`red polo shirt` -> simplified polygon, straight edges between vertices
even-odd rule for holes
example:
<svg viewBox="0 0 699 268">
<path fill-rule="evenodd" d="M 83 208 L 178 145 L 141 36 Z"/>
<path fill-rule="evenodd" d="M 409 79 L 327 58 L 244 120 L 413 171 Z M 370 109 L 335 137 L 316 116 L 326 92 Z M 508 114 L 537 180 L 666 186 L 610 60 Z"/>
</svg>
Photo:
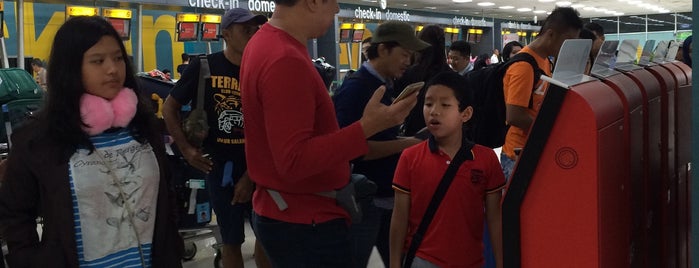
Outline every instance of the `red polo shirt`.
<svg viewBox="0 0 699 268">
<path fill-rule="evenodd" d="M 506 183 L 497 157 L 492 149 L 479 145 L 475 145 L 458 171 L 435 215 L 415 256 L 417 256 L 441 267 L 482 267 L 484 261 L 482 240 L 484 225 L 485 194 L 501 190 Z M 408 231 L 404 251 L 409 247 L 412 237 L 424 215 L 428 205 L 450 162 L 451 158 L 439 149 L 431 137 L 429 140 L 404 150 L 399 161 L 394 178 L 394 190 L 410 194 L 410 205 Z"/>
</svg>

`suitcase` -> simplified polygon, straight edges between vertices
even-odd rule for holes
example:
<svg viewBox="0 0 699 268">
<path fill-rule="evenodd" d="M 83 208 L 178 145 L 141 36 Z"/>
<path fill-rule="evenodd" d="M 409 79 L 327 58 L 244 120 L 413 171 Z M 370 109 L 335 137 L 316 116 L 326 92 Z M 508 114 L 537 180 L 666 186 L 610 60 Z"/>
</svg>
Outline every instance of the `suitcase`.
<svg viewBox="0 0 699 268">
<path fill-rule="evenodd" d="M 168 155 L 171 171 L 172 169 L 172 181 L 174 184 L 177 200 L 178 210 L 179 228 L 184 229 L 201 227 L 206 225 L 211 221 L 212 209 L 209 199 L 209 195 L 206 183 L 206 174 L 188 165 L 182 156 Z"/>
</svg>

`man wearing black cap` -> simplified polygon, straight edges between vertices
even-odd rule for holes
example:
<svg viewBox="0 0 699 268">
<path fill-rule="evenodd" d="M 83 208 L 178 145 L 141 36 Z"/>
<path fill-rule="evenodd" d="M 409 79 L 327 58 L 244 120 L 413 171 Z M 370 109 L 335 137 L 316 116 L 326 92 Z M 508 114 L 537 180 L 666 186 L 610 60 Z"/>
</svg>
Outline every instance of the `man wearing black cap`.
<svg viewBox="0 0 699 268">
<path fill-rule="evenodd" d="M 247 174 L 246 161 L 244 150 L 243 116 L 242 112 L 239 76 L 241 60 L 244 49 L 249 40 L 267 20 L 263 15 L 255 15 L 244 9 L 234 8 L 226 12 L 222 17 L 221 30 L 226 45 L 223 51 L 206 55 L 212 80 L 206 80 L 204 107 L 209 128 L 208 135 L 203 143 L 203 151 L 188 142 L 183 132 L 180 115 L 180 110 L 183 104 L 196 103 L 197 89 L 200 67 L 200 59 L 194 59 L 182 75 L 166 100 L 163 111 L 165 122 L 170 133 L 185 159 L 190 165 L 206 173 L 209 192 L 223 241 L 222 255 L 224 267 L 244 267 L 241 252 L 241 245 L 244 241 L 244 216 L 250 212 L 251 208 L 250 200 L 253 189 L 253 185 Z M 265 256 L 261 248 L 256 245 L 255 256 L 258 264 Z"/>
<path fill-rule="evenodd" d="M 394 80 L 401 77 L 411 63 L 411 57 L 414 52 L 423 50 L 431 45 L 415 37 L 415 29 L 407 23 L 394 21 L 382 23 L 374 32 L 370 46 L 367 50 L 368 61 L 362 64 L 359 70 L 344 82 L 333 97 L 336 114 L 340 127 L 346 127 L 357 121 L 362 117 L 364 109 L 375 90 L 382 85 L 386 86 L 388 92 L 393 90 Z M 393 206 L 393 196 L 392 181 L 396 166 L 402 150 L 422 141 L 415 138 L 398 138 L 399 127 L 395 126 L 380 132 L 368 139 L 370 152 L 379 152 L 365 155 L 363 159 L 355 160 L 353 172 L 362 174 L 377 184 L 378 190 L 374 202 L 363 208 L 364 217 L 360 223 L 353 223 L 350 229 L 350 238 L 352 242 L 352 258 L 354 262 L 354 267 L 366 267 L 375 244 L 386 266 L 388 267 L 389 251 L 389 238 L 390 222 Z M 387 105 L 391 105 L 392 99 L 388 93 L 380 100 Z"/>
</svg>

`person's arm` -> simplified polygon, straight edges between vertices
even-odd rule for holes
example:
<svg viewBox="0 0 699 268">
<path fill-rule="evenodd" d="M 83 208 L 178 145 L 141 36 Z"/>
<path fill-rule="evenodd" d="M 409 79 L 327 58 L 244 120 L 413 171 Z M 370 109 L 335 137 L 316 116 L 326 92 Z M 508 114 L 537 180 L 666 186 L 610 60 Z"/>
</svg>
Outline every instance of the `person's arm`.
<svg viewBox="0 0 699 268">
<path fill-rule="evenodd" d="M 497 268 L 503 268 L 503 251 L 502 228 L 502 217 L 501 206 L 502 192 L 498 190 L 487 194 L 486 195 L 485 199 L 486 220 L 490 234 L 490 237 Z"/>
<path fill-rule="evenodd" d="M 406 148 L 419 143 L 423 141 L 412 137 L 403 137 L 395 140 L 385 141 L 368 141 L 369 151 L 361 160 L 373 160 L 382 158 L 399 153 Z"/>
<path fill-rule="evenodd" d="M 182 129 L 182 121 L 180 117 L 180 110 L 182 106 L 174 97 L 168 96 L 163 106 L 163 116 L 168 132 L 175 142 L 187 162 L 192 166 L 208 174 L 211 170 L 213 163 L 211 160 L 203 156 L 201 150 L 191 145 L 187 140 Z"/>
<path fill-rule="evenodd" d="M 403 252 L 408 229 L 408 225 L 410 208 L 410 195 L 397 189 L 395 195 L 394 207 L 390 224 L 390 236 L 389 240 L 390 258 L 389 264 L 391 268 L 400 268 L 402 264 Z"/>
<path fill-rule="evenodd" d="M 4 180 L 0 189 L 0 236 L 7 243 L 9 251 L 7 256 L 7 260 L 10 267 L 32 267 L 32 261 L 37 255 L 40 247 L 38 234 L 36 228 L 37 224 L 39 192 L 37 180 L 31 172 L 32 167 L 26 166 L 26 162 L 21 159 L 21 148 L 16 143 L 13 149 L 13 153 L 9 155 L 7 162 L 7 168 Z"/>
<path fill-rule="evenodd" d="M 340 127 L 346 127 L 361 119 L 363 112 L 362 108 L 366 106 L 368 99 L 371 97 L 370 92 L 360 80 L 361 78 L 355 79 L 348 79 L 338 90 L 334 98 L 334 104 L 338 121 Z M 417 138 L 400 138 L 402 139 L 380 141 L 368 140 L 369 151 L 361 160 L 371 160 L 383 158 L 397 153 L 410 146 L 421 142 Z M 384 96 L 384 101 L 389 101 L 388 96 Z"/>
<path fill-rule="evenodd" d="M 384 86 L 377 89 L 364 110 L 363 116 L 359 121 L 337 131 L 323 135 L 315 135 L 317 121 L 333 120 L 326 114 L 318 114 L 318 106 L 325 105 L 322 99 L 328 96 L 319 96 L 316 88 L 320 85 L 317 80 L 317 75 L 308 73 L 308 69 L 298 67 L 309 64 L 302 59 L 287 58 L 274 62 L 274 68 L 267 69 L 260 79 L 258 94 L 264 109 L 264 124 L 267 136 L 267 141 L 271 149 L 273 168 L 276 168 L 279 174 L 284 174 L 290 187 L 301 187 L 298 182 L 325 171 L 330 167 L 346 163 L 368 152 L 365 139 L 384 129 L 400 124 L 416 101 L 415 95 L 391 106 L 381 105 L 380 100 L 385 90 Z"/>
<path fill-rule="evenodd" d="M 506 121 L 511 125 L 521 129 L 528 133 L 534 118 L 529 112 L 529 103 L 531 98 L 534 85 L 534 71 L 529 63 L 523 61 L 512 64 L 507 70 L 503 82 L 506 107 Z"/>
<path fill-rule="evenodd" d="M 234 195 L 231 201 L 231 205 L 235 205 L 237 203 L 245 203 L 251 200 L 252 195 L 254 188 L 254 184 L 251 180 L 249 176 L 247 171 L 241 176 L 241 178 L 235 183 L 234 190 Z"/>
<path fill-rule="evenodd" d="M 175 142 L 187 162 L 192 166 L 208 174 L 212 167 L 213 163 L 211 160 L 203 156 L 201 150 L 190 144 L 185 137 L 182 127 L 182 120 L 180 113 L 182 105 L 187 103 L 192 100 L 194 95 L 197 94 L 197 89 L 199 74 L 199 61 L 192 62 L 192 68 L 188 68 L 182 75 L 181 79 L 175 85 L 166 99 L 163 105 L 163 118 L 168 132 Z"/>
<path fill-rule="evenodd" d="M 528 133 L 530 127 L 534 120 L 534 119 L 528 112 L 528 108 L 516 105 L 506 104 L 506 121 L 511 125 L 521 129 Z"/>
</svg>

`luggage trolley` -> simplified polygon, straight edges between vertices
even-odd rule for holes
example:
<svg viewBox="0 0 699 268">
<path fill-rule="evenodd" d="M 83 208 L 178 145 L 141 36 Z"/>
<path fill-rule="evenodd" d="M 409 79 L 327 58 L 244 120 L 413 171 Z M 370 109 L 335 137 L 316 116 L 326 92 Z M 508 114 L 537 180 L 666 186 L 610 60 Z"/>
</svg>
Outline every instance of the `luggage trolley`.
<svg viewBox="0 0 699 268">
<path fill-rule="evenodd" d="M 183 257 L 185 261 L 192 260 L 197 254 L 197 248 L 195 242 L 213 237 L 216 242 L 213 246 L 216 252 L 214 263 L 214 267 L 220 267 L 222 240 L 218 224 L 211 224 L 212 212 L 206 184 L 205 174 L 188 165 L 179 151 L 175 146 L 171 146 L 171 139 L 166 138 L 166 146 L 177 198 L 179 221 L 179 232 L 185 241 L 185 251 Z M 175 83 L 171 81 L 167 81 L 158 76 L 154 77 L 149 73 L 139 73 L 137 77 L 144 94 L 149 95 L 153 101 L 154 109 L 158 118 L 162 120 L 162 106 L 166 97 Z"/>
</svg>

